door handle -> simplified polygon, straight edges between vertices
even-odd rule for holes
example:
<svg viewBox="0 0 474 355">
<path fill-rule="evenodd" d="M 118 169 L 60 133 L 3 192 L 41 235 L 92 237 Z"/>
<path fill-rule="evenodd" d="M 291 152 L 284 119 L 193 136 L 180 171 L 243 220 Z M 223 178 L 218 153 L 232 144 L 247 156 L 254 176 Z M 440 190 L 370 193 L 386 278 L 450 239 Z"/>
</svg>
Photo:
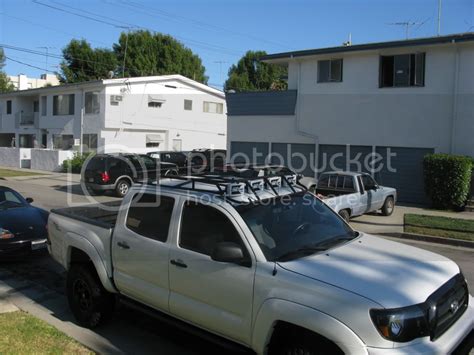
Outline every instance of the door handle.
<svg viewBox="0 0 474 355">
<path fill-rule="evenodd" d="M 183 261 L 178 259 L 179 260 L 175 260 L 173 259 L 169 261 L 171 262 L 170 263 L 175 266 L 183 268 L 187 268 L 187 266 Z"/>
<path fill-rule="evenodd" d="M 130 246 L 125 242 L 117 242 L 117 244 L 120 248 L 125 249 L 130 249 Z"/>
</svg>

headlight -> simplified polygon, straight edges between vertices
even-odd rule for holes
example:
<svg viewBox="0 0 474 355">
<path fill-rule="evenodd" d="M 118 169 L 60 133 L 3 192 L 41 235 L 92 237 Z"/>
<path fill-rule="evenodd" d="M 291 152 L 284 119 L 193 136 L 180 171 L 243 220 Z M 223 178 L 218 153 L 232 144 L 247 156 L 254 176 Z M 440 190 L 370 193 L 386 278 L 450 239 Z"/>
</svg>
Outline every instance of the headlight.
<svg viewBox="0 0 474 355">
<path fill-rule="evenodd" d="M 428 336 L 430 332 L 430 329 L 428 321 L 428 310 L 425 303 L 412 306 L 393 309 L 374 309 L 370 310 L 370 315 L 374 324 L 382 336 L 386 339 L 396 342 L 407 342 L 419 337 Z"/>
<path fill-rule="evenodd" d="M 15 237 L 15 235 L 9 231 L 5 229 L 1 228 L 0 229 L 0 240 L 6 239 L 10 239 Z"/>
</svg>

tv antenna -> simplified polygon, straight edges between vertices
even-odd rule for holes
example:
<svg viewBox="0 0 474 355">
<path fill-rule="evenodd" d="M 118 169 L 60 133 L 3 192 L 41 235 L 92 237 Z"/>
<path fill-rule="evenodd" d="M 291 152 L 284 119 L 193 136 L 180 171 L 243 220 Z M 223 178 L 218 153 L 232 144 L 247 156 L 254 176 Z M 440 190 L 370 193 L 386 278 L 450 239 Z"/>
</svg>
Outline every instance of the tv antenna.
<svg viewBox="0 0 474 355">
<path fill-rule="evenodd" d="M 45 49 L 45 67 L 47 71 L 48 69 L 48 63 L 49 53 L 49 49 L 55 49 L 55 47 L 47 46 L 38 46 L 40 47 L 36 47 L 40 49 Z"/>
<path fill-rule="evenodd" d="M 218 61 L 214 61 L 215 64 L 219 64 L 219 72 L 220 80 L 222 83 L 222 66 L 223 64 L 227 64 L 228 63 L 227 61 L 219 60 Z"/>
<path fill-rule="evenodd" d="M 414 26 L 418 26 L 417 29 L 419 28 L 429 20 L 427 18 L 425 21 L 421 22 L 408 21 L 396 22 L 388 23 L 388 25 L 400 26 L 404 26 L 405 27 L 406 39 L 409 39 L 410 33 L 410 29 Z"/>
</svg>

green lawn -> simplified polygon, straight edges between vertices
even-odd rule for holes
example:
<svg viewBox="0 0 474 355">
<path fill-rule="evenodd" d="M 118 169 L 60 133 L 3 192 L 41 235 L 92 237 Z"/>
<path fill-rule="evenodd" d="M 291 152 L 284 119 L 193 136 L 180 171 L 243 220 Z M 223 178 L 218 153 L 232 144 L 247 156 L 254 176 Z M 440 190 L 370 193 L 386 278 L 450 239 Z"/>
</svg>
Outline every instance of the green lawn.
<svg viewBox="0 0 474 355">
<path fill-rule="evenodd" d="M 22 171 L 17 170 L 1 169 L 0 170 L 0 178 L 5 177 L 27 176 L 40 175 L 46 175 L 44 174 L 34 172 L 21 170 Z"/>
<path fill-rule="evenodd" d="M 91 351 L 43 321 L 21 311 L 16 312 L 0 314 L 0 328 L 2 331 L 0 338 L 0 354 L 94 354 Z"/>
<path fill-rule="evenodd" d="M 455 218 L 436 216 L 432 216 L 412 214 L 405 214 L 404 219 L 404 232 L 428 235 L 459 239 L 474 241 L 474 220 L 470 220 Z"/>
</svg>

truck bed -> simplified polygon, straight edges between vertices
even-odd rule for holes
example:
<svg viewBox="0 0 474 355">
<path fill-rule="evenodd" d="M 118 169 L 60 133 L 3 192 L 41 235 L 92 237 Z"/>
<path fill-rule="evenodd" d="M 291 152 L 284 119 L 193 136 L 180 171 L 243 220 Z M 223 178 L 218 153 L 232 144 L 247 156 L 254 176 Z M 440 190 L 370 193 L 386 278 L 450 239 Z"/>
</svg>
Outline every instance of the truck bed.
<svg viewBox="0 0 474 355">
<path fill-rule="evenodd" d="M 86 223 L 96 225 L 96 226 L 108 229 L 114 228 L 119 208 L 121 204 L 121 200 L 109 202 L 100 204 L 98 204 L 57 209 L 54 209 L 50 212 Z M 108 209 L 113 207 L 112 211 Z M 105 208 L 103 206 L 109 207 Z"/>
</svg>

